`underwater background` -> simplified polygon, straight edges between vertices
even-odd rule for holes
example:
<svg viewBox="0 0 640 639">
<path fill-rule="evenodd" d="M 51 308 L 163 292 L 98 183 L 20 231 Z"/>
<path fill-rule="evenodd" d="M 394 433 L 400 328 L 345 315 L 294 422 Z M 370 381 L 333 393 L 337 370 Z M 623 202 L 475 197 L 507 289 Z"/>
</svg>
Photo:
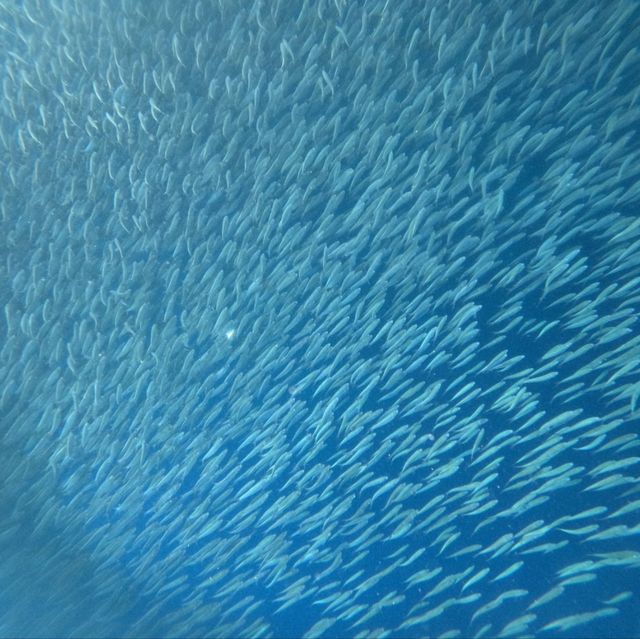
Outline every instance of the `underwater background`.
<svg viewBox="0 0 640 639">
<path fill-rule="evenodd" d="M 0 306 L 0 637 L 640 637 L 640 136 L 640 4 L 631 1 L 399 0 L 187 0 L 3 0 L 0 4 Z"/>
</svg>

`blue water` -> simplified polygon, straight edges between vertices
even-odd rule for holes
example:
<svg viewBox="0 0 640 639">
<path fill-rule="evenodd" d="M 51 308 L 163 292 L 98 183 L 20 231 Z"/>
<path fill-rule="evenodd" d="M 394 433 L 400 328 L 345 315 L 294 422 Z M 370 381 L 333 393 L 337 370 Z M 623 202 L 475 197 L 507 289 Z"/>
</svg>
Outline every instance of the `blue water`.
<svg viewBox="0 0 640 639">
<path fill-rule="evenodd" d="M 400 2 L 99 2 L 23 0 L 0 11 L 1 64 L 0 301 L 4 310 L 0 348 L 0 636 L 81 637 L 468 637 L 485 636 L 638 637 L 640 536 L 638 463 L 640 228 L 638 223 L 640 90 L 636 77 L 640 16 L 637 6 L 622 0 L 611 2 Z"/>
</svg>

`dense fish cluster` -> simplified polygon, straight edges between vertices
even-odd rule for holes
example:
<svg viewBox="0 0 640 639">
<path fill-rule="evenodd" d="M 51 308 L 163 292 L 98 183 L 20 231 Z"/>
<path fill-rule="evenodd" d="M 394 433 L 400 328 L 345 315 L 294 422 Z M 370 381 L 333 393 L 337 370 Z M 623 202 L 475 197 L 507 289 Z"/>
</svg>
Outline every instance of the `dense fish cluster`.
<svg viewBox="0 0 640 639">
<path fill-rule="evenodd" d="M 395 637 L 638 636 L 640 599 L 640 216 L 640 7 L 626 0 L 355 1 L 108 0 L 2 0 L 0 8 L 1 295 L 0 408 L 0 636 Z"/>
</svg>

